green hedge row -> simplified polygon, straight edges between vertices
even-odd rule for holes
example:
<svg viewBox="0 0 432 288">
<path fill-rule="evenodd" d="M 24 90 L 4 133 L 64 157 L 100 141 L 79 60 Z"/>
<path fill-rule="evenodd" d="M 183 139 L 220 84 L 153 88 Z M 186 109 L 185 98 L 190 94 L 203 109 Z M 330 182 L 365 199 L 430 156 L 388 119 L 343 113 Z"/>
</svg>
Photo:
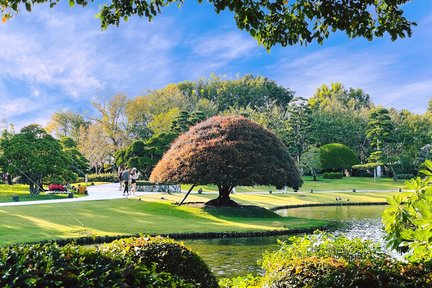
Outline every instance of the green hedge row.
<svg viewBox="0 0 432 288">
<path fill-rule="evenodd" d="M 327 172 L 323 173 L 323 178 L 326 179 L 341 179 L 343 178 L 343 174 L 339 172 Z"/>
<path fill-rule="evenodd" d="M 173 240 L 159 237 L 141 237 L 118 240 L 96 248 L 85 247 L 71 244 L 60 246 L 54 243 L 48 244 L 17 245 L 0 248 L 0 287 L 189 287 L 217 287 L 217 280 L 200 257 L 183 246 L 174 242 Z"/>
<path fill-rule="evenodd" d="M 102 173 L 100 174 L 91 174 L 87 175 L 88 182 L 109 182 L 113 183 L 115 182 L 119 182 L 119 179 L 117 174 L 111 173 Z"/>
</svg>

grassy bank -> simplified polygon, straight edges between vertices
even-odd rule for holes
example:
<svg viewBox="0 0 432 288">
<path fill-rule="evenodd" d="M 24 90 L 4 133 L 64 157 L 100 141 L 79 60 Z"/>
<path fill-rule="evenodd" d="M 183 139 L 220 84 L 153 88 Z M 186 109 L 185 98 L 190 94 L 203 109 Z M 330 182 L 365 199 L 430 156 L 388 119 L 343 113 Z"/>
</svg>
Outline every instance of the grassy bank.
<svg viewBox="0 0 432 288">
<path fill-rule="evenodd" d="M 390 178 L 379 178 L 375 180 L 373 178 L 363 177 L 345 177 L 341 179 L 325 179 L 321 177 L 318 177 L 318 181 L 313 181 L 312 176 L 303 176 L 304 183 L 299 191 L 309 192 L 311 189 L 315 191 L 351 191 L 352 189 L 361 190 L 392 190 L 396 191 L 404 186 L 404 180 L 395 181 Z M 236 187 L 236 192 L 254 192 L 259 191 L 261 192 L 276 191 L 276 186 L 264 186 L 244 187 L 240 187 Z M 217 187 L 214 185 L 204 185 L 200 186 L 196 186 L 192 191 L 196 191 L 200 188 L 204 191 L 210 192 L 217 191 Z M 188 190 L 191 185 L 182 185 L 182 190 Z M 290 188 L 286 191 L 293 191 Z"/>
<path fill-rule="evenodd" d="M 314 227 L 324 225 L 324 221 L 309 219 L 280 217 L 265 210 L 265 214 L 261 215 L 255 211 L 252 216 L 245 212 L 232 214 L 228 209 L 215 209 L 209 210 L 193 207 L 178 207 L 165 200 L 146 199 L 146 201 L 130 198 L 131 199 L 79 202 L 81 203 L 48 204 L 28 206 L 0 207 L 0 246 L 12 243 L 95 235 L 111 235 L 144 233 L 155 234 L 167 233 L 200 232 L 245 231 L 258 231 Z"/>
<path fill-rule="evenodd" d="M 285 194 L 279 193 L 258 193 L 254 194 L 238 193 L 231 195 L 231 198 L 237 202 L 247 205 L 256 205 L 267 208 L 271 208 L 279 206 L 302 204 L 321 203 L 330 203 L 341 202 L 336 200 L 336 197 L 340 197 L 343 202 L 385 202 L 387 198 L 396 194 L 399 192 L 316 192 L 312 193 L 306 192 L 298 192 Z M 203 194 L 198 194 L 194 192 L 189 195 L 186 202 L 205 202 L 218 196 L 215 192 L 203 192 Z M 165 194 L 166 195 L 156 194 L 146 195 L 145 198 L 156 200 L 162 197 L 167 201 L 176 202 L 180 202 L 183 198 L 185 194 L 176 193 L 171 195 Z"/>
</svg>

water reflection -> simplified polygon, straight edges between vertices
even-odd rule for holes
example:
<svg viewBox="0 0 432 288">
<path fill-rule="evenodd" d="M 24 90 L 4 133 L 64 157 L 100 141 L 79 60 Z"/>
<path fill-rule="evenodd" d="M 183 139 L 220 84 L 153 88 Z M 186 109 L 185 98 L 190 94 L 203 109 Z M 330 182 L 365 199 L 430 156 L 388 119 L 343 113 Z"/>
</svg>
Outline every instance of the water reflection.
<svg viewBox="0 0 432 288">
<path fill-rule="evenodd" d="M 185 244 L 199 254 L 209 265 L 214 273 L 219 277 L 233 277 L 250 273 L 259 274 L 263 272 L 257 262 L 264 251 L 273 251 L 278 248 L 277 239 L 286 240 L 291 236 L 275 236 L 273 237 L 233 238 L 219 239 L 191 240 L 184 240 Z M 381 216 L 386 206 L 335 206 L 325 207 L 321 206 L 279 210 L 274 212 L 286 217 L 297 217 L 317 219 L 334 220 L 339 222 L 339 227 L 333 234 L 345 234 L 348 238 L 356 237 L 371 240 L 385 248 L 384 238 L 385 234 L 382 228 Z M 398 256 L 396 253 L 392 256 Z"/>
</svg>

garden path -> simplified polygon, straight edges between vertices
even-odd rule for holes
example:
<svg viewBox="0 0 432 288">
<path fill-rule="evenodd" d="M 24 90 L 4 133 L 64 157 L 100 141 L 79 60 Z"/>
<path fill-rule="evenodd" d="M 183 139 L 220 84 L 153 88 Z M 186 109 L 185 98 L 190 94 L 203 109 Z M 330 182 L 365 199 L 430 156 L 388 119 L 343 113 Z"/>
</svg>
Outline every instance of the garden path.
<svg viewBox="0 0 432 288">
<path fill-rule="evenodd" d="M 104 184 L 92 186 L 87 186 L 88 193 L 89 195 L 85 197 L 74 198 L 58 199 L 46 200 L 30 201 L 8 202 L 0 203 L 0 206 L 9 206 L 32 205 L 42 204 L 57 203 L 76 202 L 85 201 L 104 200 L 115 199 L 126 198 L 119 189 L 119 183 L 110 183 L 108 184 Z M 149 192 L 136 192 L 136 196 L 143 195 Z"/>
</svg>

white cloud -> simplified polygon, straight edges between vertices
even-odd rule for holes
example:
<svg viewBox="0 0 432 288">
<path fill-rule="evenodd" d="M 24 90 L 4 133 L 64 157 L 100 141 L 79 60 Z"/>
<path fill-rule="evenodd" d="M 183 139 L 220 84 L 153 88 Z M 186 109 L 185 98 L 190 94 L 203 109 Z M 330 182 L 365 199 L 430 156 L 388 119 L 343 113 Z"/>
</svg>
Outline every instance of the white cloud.
<svg viewBox="0 0 432 288">
<path fill-rule="evenodd" d="M 274 73 L 276 80 L 286 86 L 294 89 L 300 97 L 310 97 L 319 86 L 333 82 L 340 82 L 347 86 L 368 89 L 375 85 L 380 85 L 380 80 L 390 75 L 387 73 L 397 60 L 394 56 L 386 55 L 371 55 L 366 52 L 348 52 L 344 49 L 336 48 L 331 48 L 327 49 L 323 49 L 305 56 L 299 56 L 295 58 L 285 58 L 269 69 Z"/>
<path fill-rule="evenodd" d="M 254 51 L 258 49 L 256 42 L 250 37 L 236 31 L 236 32 L 221 33 L 217 35 L 211 35 L 203 37 L 191 42 L 192 50 L 195 55 L 201 57 L 212 57 L 215 61 L 226 60 L 231 60 L 251 56 Z"/>
</svg>

